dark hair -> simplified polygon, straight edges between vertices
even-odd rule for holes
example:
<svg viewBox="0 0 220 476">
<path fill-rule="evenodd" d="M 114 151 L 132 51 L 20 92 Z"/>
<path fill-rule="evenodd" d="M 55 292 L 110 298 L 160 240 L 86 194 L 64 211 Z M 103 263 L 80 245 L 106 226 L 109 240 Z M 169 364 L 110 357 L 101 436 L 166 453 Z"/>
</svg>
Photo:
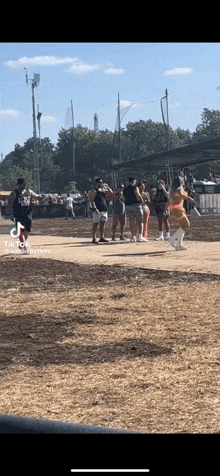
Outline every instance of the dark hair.
<svg viewBox="0 0 220 476">
<path fill-rule="evenodd" d="M 97 178 L 95 181 L 95 183 L 97 183 L 101 181 L 102 179 L 101 178 Z"/>
<path fill-rule="evenodd" d="M 133 182 L 135 179 L 132 177 L 130 177 L 129 180 L 129 182 Z"/>
<path fill-rule="evenodd" d="M 22 183 L 25 183 L 26 185 L 26 180 L 23 178 L 18 178 L 17 183 L 18 185 Z"/>
</svg>

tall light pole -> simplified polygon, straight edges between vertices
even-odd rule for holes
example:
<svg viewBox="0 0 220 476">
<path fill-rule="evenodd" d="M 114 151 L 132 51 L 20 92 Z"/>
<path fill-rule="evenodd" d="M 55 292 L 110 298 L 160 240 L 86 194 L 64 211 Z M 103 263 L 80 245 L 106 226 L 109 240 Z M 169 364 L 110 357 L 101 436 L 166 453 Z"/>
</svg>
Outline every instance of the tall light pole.
<svg viewBox="0 0 220 476">
<path fill-rule="evenodd" d="M 75 173 L 75 133 L 74 122 L 73 107 L 73 103 L 71 99 L 71 105 L 72 121 L 72 127 L 73 143 L 73 176 Z"/>
<path fill-rule="evenodd" d="M 98 120 L 98 116 L 96 112 L 94 115 L 94 130 L 96 133 L 97 135 L 99 131 Z"/>
<path fill-rule="evenodd" d="M 33 119 L 33 137 L 34 157 L 34 169 L 33 167 L 34 175 L 34 186 L 36 193 L 40 193 L 40 183 L 39 164 L 39 160 L 37 148 L 37 140 L 36 125 L 35 104 L 34 92 L 34 88 L 37 87 L 40 81 L 40 75 L 38 74 L 34 74 L 34 78 L 29 80 L 28 80 L 27 69 L 28 68 L 24 68 L 26 71 L 26 82 L 28 86 L 28 81 L 29 81 L 33 82 L 31 83 L 32 91 L 32 103 L 33 115 L 32 113 Z"/>
<path fill-rule="evenodd" d="M 120 105 L 119 92 L 118 95 L 118 119 L 119 135 L 119 164 L 121 164 L 121 127 L 120 112 Z"/>
<path fill-rule="evenodd" d="M 43 164 L 42 149 L 41 138 L 40 125 L 40 121 L 42 114 L 43 113 L 39 112 L 39 105 L 37 105 L 37 109 L 38 115 L 37 113 L 38 129 L 40 145 L 40 154 L 41 163 L 40 165 L 42 171 L 43 168 Z"/>
<path fill-rule="evenodd" d="M 168 92 L 166 88 L 165 92 L 165 96 L 160 100 L 162 116 L 163 122 L 165 127 L 167 144 L 168 157 L 167 158 L 166 165 L 167 181 L 170 186 L 173 176 L 173 174 L 172 161 L 169 154 L 170 148 L 170 143 L 169 124 L 168 105 Z M 163 99 L 167 100 L 166 101 L 166 119 L 163 110 Z"/>
</svg>

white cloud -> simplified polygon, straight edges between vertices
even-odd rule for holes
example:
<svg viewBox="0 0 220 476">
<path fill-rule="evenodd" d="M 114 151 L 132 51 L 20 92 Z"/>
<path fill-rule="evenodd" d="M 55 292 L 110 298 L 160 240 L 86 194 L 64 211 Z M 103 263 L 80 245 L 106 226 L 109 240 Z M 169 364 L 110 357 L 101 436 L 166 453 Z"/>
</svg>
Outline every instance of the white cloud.
<svg viewBox="0 0 220 476">
<path fill-rule="evenodd" d="M 68 57 L 61 58 L 54 56 L 38 56 L 34 57 L 22 57 L 15 61 L 10 60 L 10 61 L 5 62 L 6 66 L 14 69 L 18 69 L 23 67 L 32 66 L 52 66 L 56 65 L 72 63 L 75 59 Z"/>
<path fill-rule="evenodd" d="M 19 116 L 19 112 L 15 110 L 11 109 L 6 109 L 8 110 L 0 110 L 0 115 L 3 116 L 17 117 Z"/>
<path fill-rule="evenodd" d="M 125 70 L 121 68 L 114 68 L 110 67 L 106 69 L 105 72 L 107 74 L 113 74 L 111 75 L 117 74 L 121 74 L 125 73 Z"/>
<path fill-rule="evenodd" d="M 71 66 L 65 71 L 75 74 L 84 74 L 100 68 L 102 65 L 98 64 L 91 65 L 83 61 L 76 57 L 75 58 L 67 57 L 62 58 L 54 56 L 38 56 L 34 57 L 22 57 L 15 61 L 9 61 L 5 62 L 5 66 L 14 69 L 18 69 L 30 66 L 48 66 L 67 65 Z"/>
<path fill-rule="evenodd" d="M 75 74 L 83 74 L 88 73 L 95 70 L 100 68 L 101 66 L 102 65 L 98 64 L 91 65 L 83 61 L 78 58 L 74 58 L 72 61 L 72 65 L 66 70 L 69 72 Z"/>
<path fill-rule="evenodd" d="M 190 74 L 194 71 L 190 68 L 174 68 L 173 70 L 169 70 L 164 73 L 164 75 L 179 75 Z"/>
<path fill-rule="evenodd" d="M 125 73 L 125 70 L 121 68 L 115 68 L 113 63 L 99 64 L 90 64 L 82 60 L 77 57 L 63 57 L 63 58 L 55 56 L 42 56 L 28 57 L 24 56 L 16 60 L 10 60 L 5 62 L 4 65 L 8 68 L 15 70 L 23 69 L 25 67 L 34 67 L 68 65 L 67 72 L 74 74 L 86 74 L 99 69 L 104 69 L 105 74 L 115 75 L 119 75 Z"/>
<path fill-rule="evenodd" d="M 42 114 L 41 122 L 44 123 L 53 123 L 57 122 L 55 117 L 53 116 L 43 116 Z"/>
</svg>

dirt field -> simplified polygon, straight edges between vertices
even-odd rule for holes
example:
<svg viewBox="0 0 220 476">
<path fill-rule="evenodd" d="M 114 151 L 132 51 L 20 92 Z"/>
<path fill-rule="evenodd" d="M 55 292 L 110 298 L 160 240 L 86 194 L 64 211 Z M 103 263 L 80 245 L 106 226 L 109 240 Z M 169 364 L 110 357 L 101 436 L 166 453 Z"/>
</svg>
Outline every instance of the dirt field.
<svg viewBox="0 0 220 476">
<path fill-rule="evenodd" d="M 150 217 L 148 243 L 115 243 L 91 245 L 91 219 L 64 220 L 60 219 L 34 220 L 30 240 L 30 248 L 34 253 L 19 257 L 4 241 L 13 241 L 8 234 L 13 222 L 0 220 L 0 282 L 1 286 L 0 349 L 0 413 L 89 424 L 154 433 L 218 433 L 220 429 L 219 367 L 220 363 L 219 339 L 220 327 L 219 319 L 220 303 L 220 216 L 206 216 L 199 219 L 190 218 L 191 228 L 186 237 L 187 251 L 175 252 L 168 243 L 156 243 L 157 223 L 156 218 Z M 106 238 L 111 238 L 111 218 L 106 229 Z M 171 220 L 171 233 L 176 228 Z M 126 234 L 129 239 L 129 231 L 126 225 Z"/>
</svg>

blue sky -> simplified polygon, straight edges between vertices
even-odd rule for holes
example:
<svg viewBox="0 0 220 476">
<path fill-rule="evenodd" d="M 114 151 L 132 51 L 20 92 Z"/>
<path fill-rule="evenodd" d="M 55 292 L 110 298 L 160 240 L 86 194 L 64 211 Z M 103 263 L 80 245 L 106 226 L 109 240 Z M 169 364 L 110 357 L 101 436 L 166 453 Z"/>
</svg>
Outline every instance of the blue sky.
<svg viewBox="0 0 220 476">
<path fill-rule="evenodd" d="M 175 129 L 180 126 L 193 132 L 200 121 L 203 108 L 220 109 L 220 73 L 220 43 L 103 43 L 0 43 L 0 151 L 4 156 L 14 149 L 15 142 L 21 145 L 33 134 L 32 117 L 31 87 L 26 85 L 24 68 L 27 68 L 29 78 L 33 78 L 34 73 L 40 73 L 40 84 L 35 90 L 35 105 L 39 104 L 39 108 L 42 113 L 41 124 L 41 137 L 50 137 L 51 141 L 56 145 L 59 129 L 65 125 L 66 108 L 73 102 L 75 123 L 92 128 L 94 113 L 98 114 L 100 129 L 115 130 L 118 93 L 120 93 L 121 109 L 133 103 L 122 122 L 122 128 L 129 122 L 152 119 L 154 121 L 161 122 L 160 98 L 164 96 L 167 87 L 169 96 L 169 113 L 170 125 Z"/>
</svg>

